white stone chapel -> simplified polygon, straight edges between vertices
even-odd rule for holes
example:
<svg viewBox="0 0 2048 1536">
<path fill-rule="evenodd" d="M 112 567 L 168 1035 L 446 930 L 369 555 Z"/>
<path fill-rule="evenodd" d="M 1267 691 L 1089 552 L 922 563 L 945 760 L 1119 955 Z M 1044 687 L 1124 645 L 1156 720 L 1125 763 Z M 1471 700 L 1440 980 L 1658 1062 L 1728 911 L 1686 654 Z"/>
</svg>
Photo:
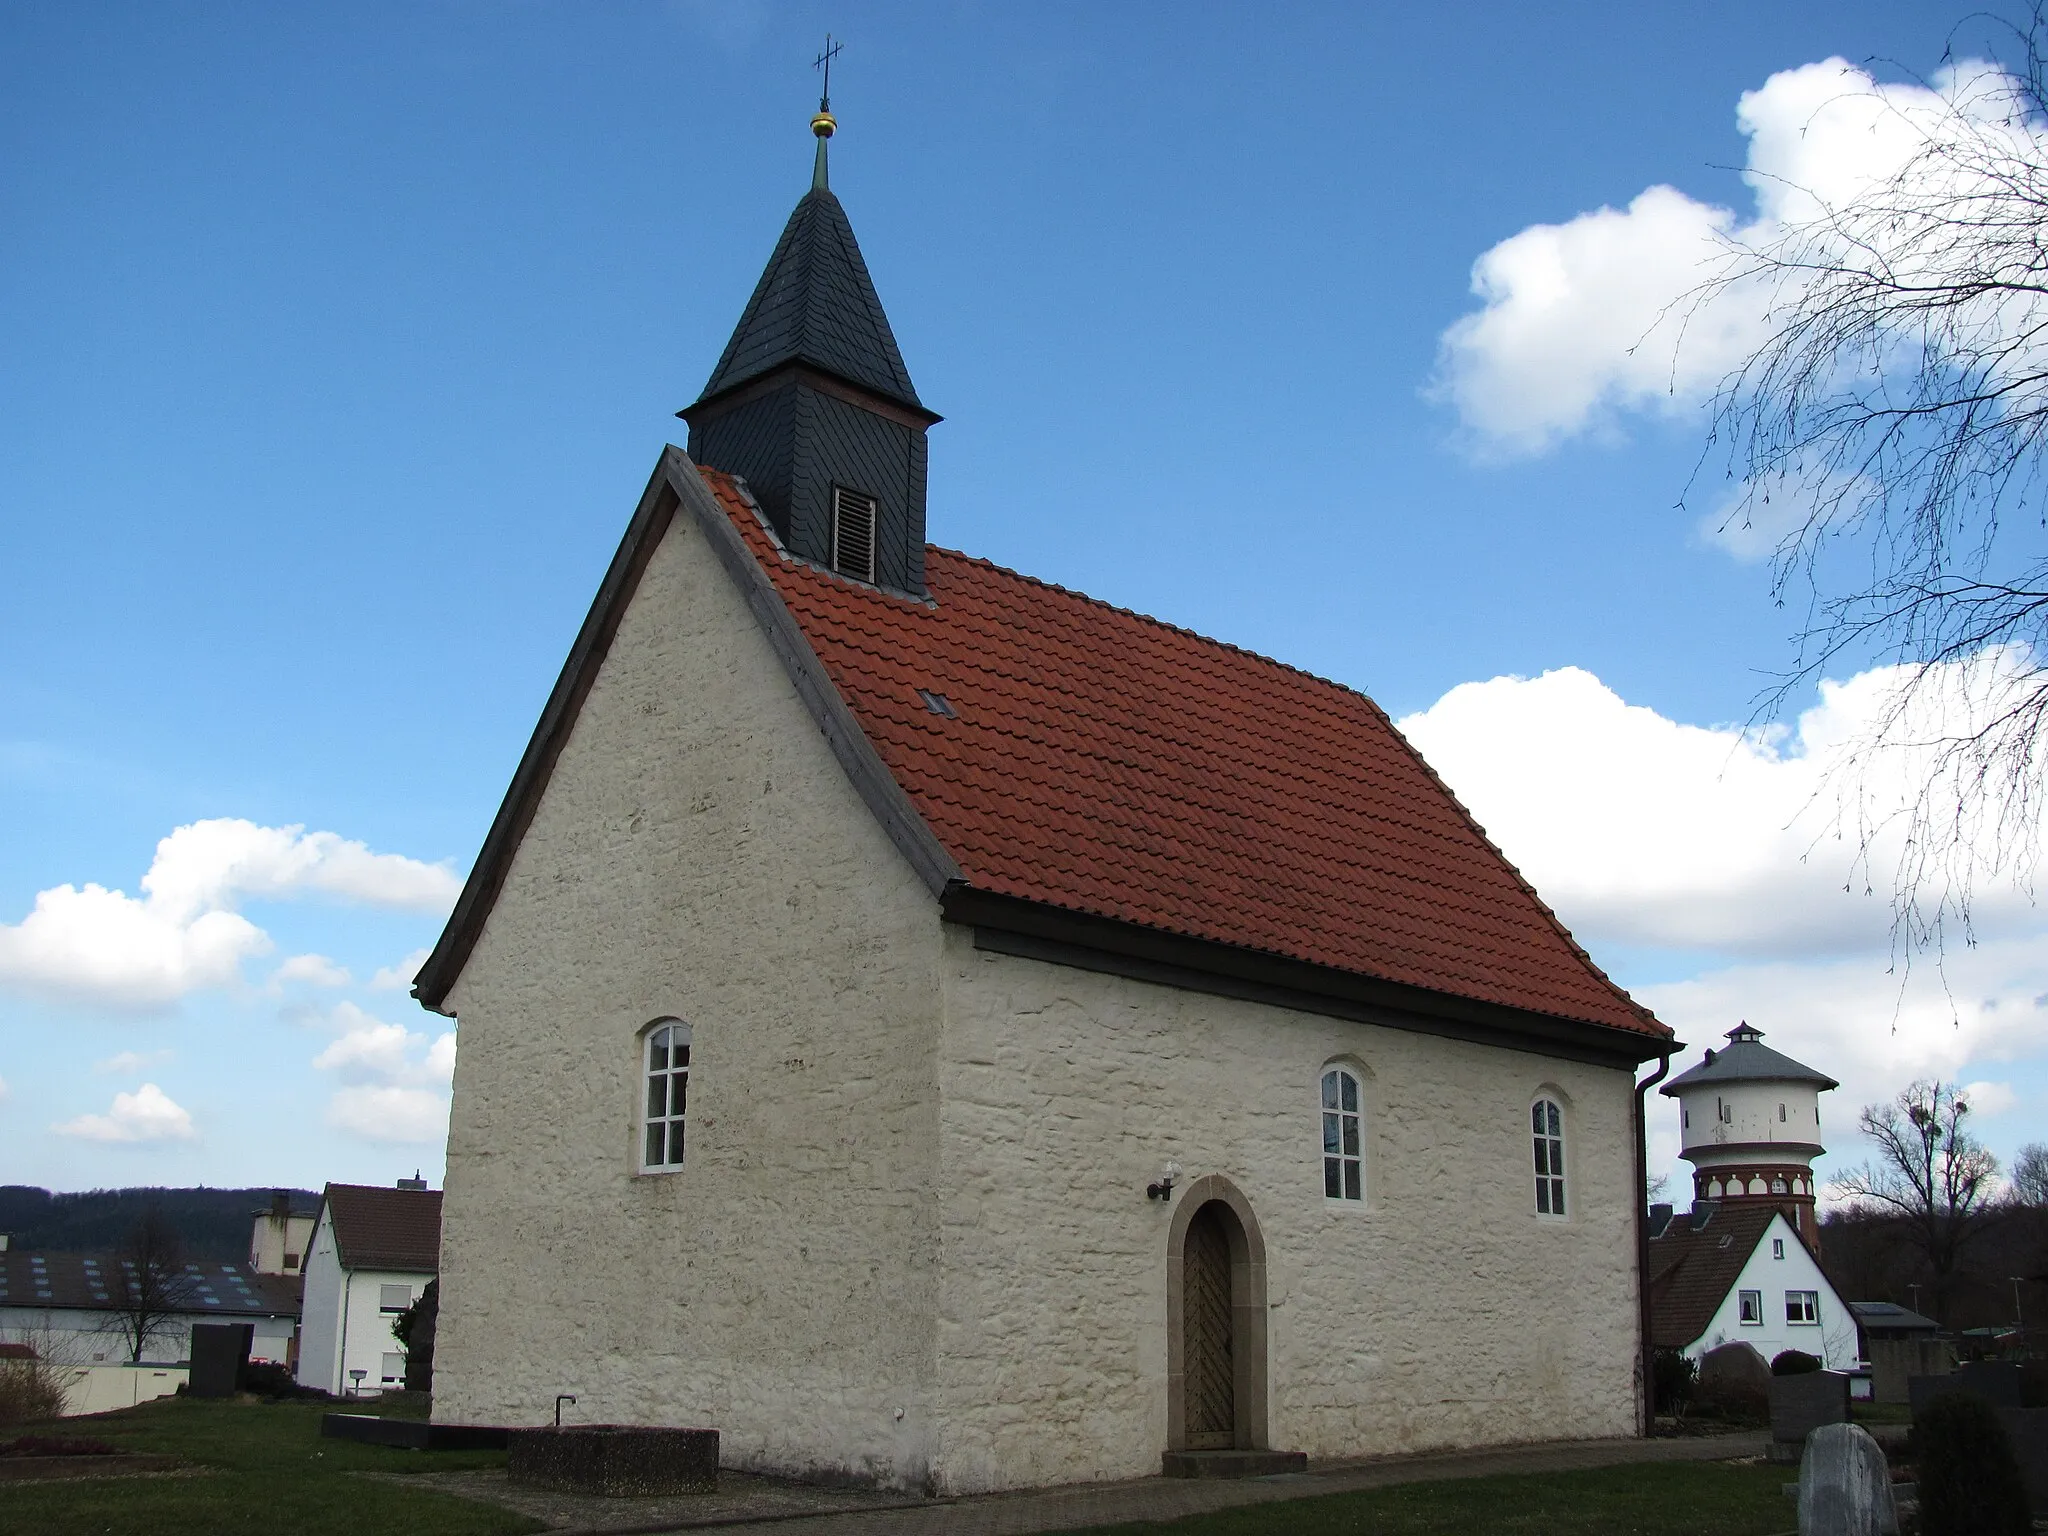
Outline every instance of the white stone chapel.
<svg viewBox="0 0 2048 1536">
<path fill-rule="evenodd" d="M 461 1024 L 445 1182 L 435 1417 L 457 1423 L 541 1425 L 568 1392 L 578 1421 L 718 1427 L 727 1465 L 962 1492 L 1153 1474 L 1203 1455 L 1276 1451 L 1326 1457 L 1636 1432 L 1639 1412 L 1640 1064 L 1673 1050 L 1670 1032 L 1601 972 L 1370 698 L 1299 670 L 926 542 L 927 408 L 917 395 L 825 166 L 830 114 L 819 113 L 815 172 L 688 421 L 688 450 L 663 450 L 416 995 Z"/>
</svg>

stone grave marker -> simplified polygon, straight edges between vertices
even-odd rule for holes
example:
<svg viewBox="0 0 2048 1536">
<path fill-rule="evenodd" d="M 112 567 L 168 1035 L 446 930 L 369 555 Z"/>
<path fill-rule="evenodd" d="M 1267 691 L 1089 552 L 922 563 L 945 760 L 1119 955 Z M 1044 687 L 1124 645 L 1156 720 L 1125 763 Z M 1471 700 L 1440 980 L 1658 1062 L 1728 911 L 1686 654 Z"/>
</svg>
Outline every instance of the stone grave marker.
<svg viewBox="0 0 2048 1536">
<path fill-rule="evenodd" d="M 1886 1457 L 1873 1438 L 1859 1426 L 1842 1422 L 1818 1426 L 1807 1436 L 1800 1468 L 1798 1499 L 1798 1536 L 1898 1536 L 1899 1528 Z"/>
</svg>

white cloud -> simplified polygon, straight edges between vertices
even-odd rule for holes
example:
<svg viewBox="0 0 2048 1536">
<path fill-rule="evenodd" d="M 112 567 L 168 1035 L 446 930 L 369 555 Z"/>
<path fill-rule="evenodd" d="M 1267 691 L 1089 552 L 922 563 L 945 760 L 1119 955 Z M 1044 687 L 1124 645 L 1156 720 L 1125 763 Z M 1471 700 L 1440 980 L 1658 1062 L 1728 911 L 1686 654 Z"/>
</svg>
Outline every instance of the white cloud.
<svg viewBox="0 0 2048 1536">
<path fill-rule="evenodd" d="M 1977 1081 L 1966 1084 L 1963 1089 L 1963 1096 L 1974 1114 L 1980 1117 L 1989 1118 L 2005 1114 L 2017 1106 L 2020 1098 L 2009 1083 L 1994 1081 Z"/>
<path fill-rule="evenodd" d="M 444 1139 L 457 1037 L 451 1029 L 433 1037 L 374 1017 L 352 1004 L 342 1003 L 330 1015 L 337 1036 L 313 1058 L 314 1068 L 333 1073 L 344 1081 L 329 1100 L 328 1123 L 348 1132 L 379 1142 L 432 1142 Z"/>
<path fill-rule="evenodd" d="M 330 988 L 345 986 L 352 980 L 349 971 L 327 957 L 317 954 L 307 953 L 288 957 L 274 972 L 271 979 L 272 989 L 278 989 L 290 982 Z"/>
<path fill-rule="evenodd" d="M 170 1099 L 155 1083 L 145 1083 L 133 1093 L 117 1092 L 107 1115 L 85 1114 L 51 1128 L 58 1134 L 105 1143 L 146 1145 L 193 1139 L 196 1134 L 190 1113 Z"/>
<path fill-rule="evenodd" d="M 0 1078 L 0 1103 L 6 1102 L 11 1096 L 11 1089 L 4 1078 Z"/>
<path fill-rule="evenodd" d="M 174 1053 L 167 1048 L 147 1052 L 123 1051 L 93 1064 L 93 1070 L 98 1073 L 126 1076 L 134 1076 L 172 1059 Z"/>
<path fill-rule="evenodd" d="M 1876 753 L 1861 772 L 1839 771 L 1844 747 L 1868 736 L 1906 673 L 1885 668 L 1822 684 L 1820 701 L 1786 731 L 1688 725 L 1627 703 L 1586 670 L 1568 667 L 1531 679 L 1506 676 L 1461 686 L 1399 724 L 1519 868 L 1591 947 L 1614 943 L 1703 951 L 1735 959 L 1888 949 L 1892 911 L 1888 884 L 1900 847 L 1896 821 L 1873 834 L 1868 865 L 1859 865 L 1861 816 L 1882 824 L 1909 801 L 1927 755 L 1904 749 Z M 1987 655 L 1939 674 L 1928 692 L 1929 708 L 1977 713 L 2010 675 L 2006 656 Z M 1975 916 L 1985 934 L 2039 921 L 2026 896 L 2011 884 L 1986 881 L 1977 893 Z"/>
<path fill-rule="evenodd" d="M 1780 72 L 1740 98 L 1736 123 L 1749 142 L 1745 179 L 1754 197 L 1750 214 L 1700 202 L 1669 186 L 1650 187 L 1620 211 L 1607 206 L 1560 224 L 1532 226 L 1495 246 L 1475 262 L 1471 286 L 1482 307 L 1456 321 L 1443 335 L 1434 388 L 1482 443 L 1507 452 L 1539 452 L 1570 436 L 1610 426 L 1621 413 L 1690 410 L 1763 338 L 1771 295 L 1761 287 L 1734 288 L 1702 307 L 1691 296 L 1721 269 L 1731 242 L 1765 245 L 1789 224 L 1802 223 L 1905 168 L 1934 122 L 1956 106 L 2036 160 L 2048 154 L 2048 135 L 2036 128 L 2002 126 L 2012 100 L 2003 76 L 1983 64 L 1963 63 L 1936 75 L 1933 86 L 1883 84 L 1838 58 Z M 1889 229 L 1848 230 L 1884 250 Z"/>
<path fill-rule="evenodd" d="M 405 991 L 410 989 L 417 974 L 431 953 L 426 947 L 413 951 L 395 964 L 378 969 L 371 978 L 370 985 L 373 989 Z"/>
<path fill-rule="evenodd" d="M 161 1008 L 194 991 L 237 984 L 244 962 L 272 950 L 270 937 L 234 909 L 243 899 L 288 897 L 310 892 L 374 906 L 432 912 L 444 911 L 459 891 L 459 881 L 448 867 L 370 851 L 364 844 L 297 827 L 268 828 L 239 819 L 218 819 L 182 826 L 160 842 L 137 898 L 95 884 L 63 885 L 38 893 L 33 910 L 17 925 L 0 924 L 0 985 L 135 1010 Z"/>
<path fill-rule="evenodd" d="M 371 1141 L 386 1143 L 437 1143 L 445 1140 L 449 1102 L 446 1096 L 423 1089 L 366 1085 L 341 1088 L 331 1097 L 327 1121 L 336 1128 Z"/>
</svg>

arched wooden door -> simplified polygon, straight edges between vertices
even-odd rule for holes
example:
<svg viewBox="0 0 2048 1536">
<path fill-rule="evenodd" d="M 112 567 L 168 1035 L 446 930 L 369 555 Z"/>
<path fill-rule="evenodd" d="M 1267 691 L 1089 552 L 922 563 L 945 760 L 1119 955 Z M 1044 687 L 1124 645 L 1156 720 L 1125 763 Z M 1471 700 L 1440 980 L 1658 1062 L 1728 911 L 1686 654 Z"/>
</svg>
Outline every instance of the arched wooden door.
<svg viewBox="0 0 2048 1536">
<path fill-rule="evenodd" d="M 1210 1201 L 1199 1209 L 1187 1228 L 1183 1250 L 1183 1357 L 1187 1449 L 1225 1449 L 1235 1445 L 1236 1431 L 1233 1270 L 1228 1209 L 1221 1201 Z"/>
</svg>

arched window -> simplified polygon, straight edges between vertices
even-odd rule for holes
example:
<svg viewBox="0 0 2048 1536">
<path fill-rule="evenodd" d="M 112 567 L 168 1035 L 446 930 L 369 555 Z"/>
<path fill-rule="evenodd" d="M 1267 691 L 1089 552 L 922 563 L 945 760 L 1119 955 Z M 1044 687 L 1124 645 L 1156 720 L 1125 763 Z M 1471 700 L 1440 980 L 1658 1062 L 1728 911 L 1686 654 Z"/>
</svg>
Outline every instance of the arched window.
<svg viewBox="0 0 2048 1536">
<path fill-rule="evenodd" d="M 688 1024 L 670 1021 L 647 1031 L 643 1062 L 644 1110 L 643 1171 L 664 1171 L 679 1168 L 684 1162 L 686 1113 L 692 1031 Z"/>
<path fill-rule="evenodd" d="M 1533 1141 L 1536 1207 L 1537 1214 L 1561 1217 L 1566 1214 L 1563 1118 L 1560 1106 L 1553 1100 L 1541 1098 L 1531 1105 L 1531 1121 Z"/>
<path fill-rule="evenodd" d="M 1321 1078 L 1322 1125 L 1325 1196 L 1330 1200 L 1363 1201 L 1362 1111 L 1359 1078 L 1344 1068 L 1330 1068 Z"/>
</svg>

